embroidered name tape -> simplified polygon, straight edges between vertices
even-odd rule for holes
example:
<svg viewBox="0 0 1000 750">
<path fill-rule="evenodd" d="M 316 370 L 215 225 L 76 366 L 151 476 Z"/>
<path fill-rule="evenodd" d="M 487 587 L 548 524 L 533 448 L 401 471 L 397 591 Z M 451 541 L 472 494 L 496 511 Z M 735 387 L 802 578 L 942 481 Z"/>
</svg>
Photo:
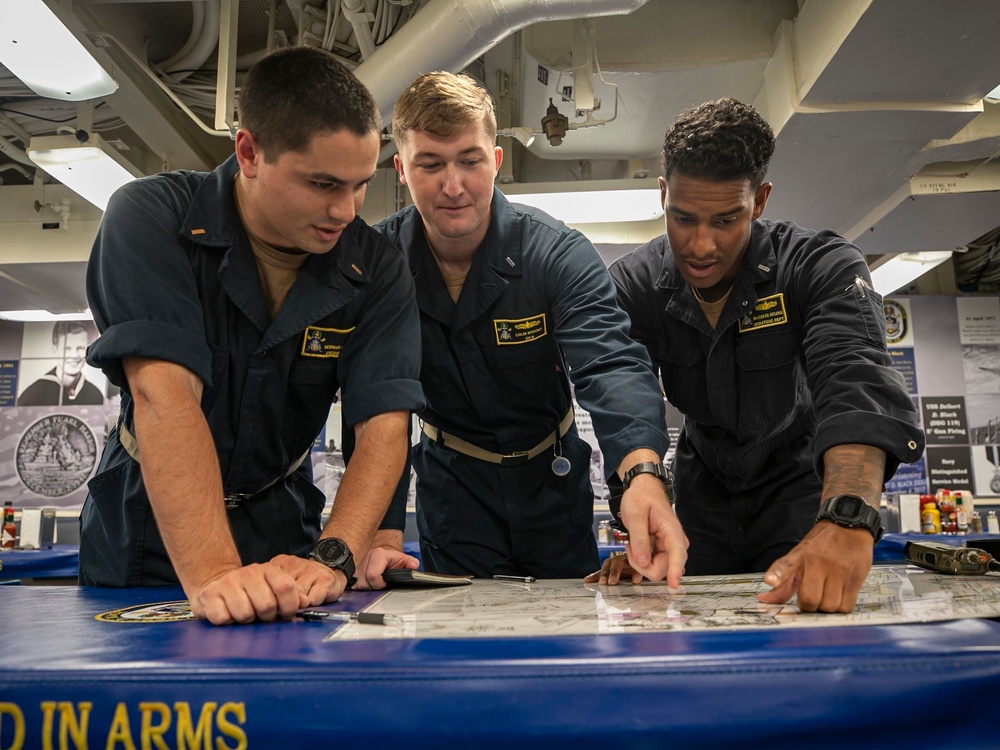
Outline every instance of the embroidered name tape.
<svg viewBox="0 0 1000 750">
<path fill-rule="evenodd" d="M 339 357 L 342 348 L 349 334 L 353 331 L 354 327 L 347 329 L 321 328 L 309 325 L 304 332 L 301 350 L 301 355 L 306 357 L 333 358 Z"/>
<path fill-rule="evenodd" d="M 531 317 L 513 320 L 507 319 L 494 319 L 495 334 L 498 345 L 509 345 L 526 343 L 547 335 L 546 315 L 542 313 Z"/>
<path fill-rule="evenodd" d="M 751 312 L 741 318 L 739 322 L 739 332 L 751 331 L 774 326 L 787 324 L 788 320 L 782 292 L 758 300 Z"/>
</svg>

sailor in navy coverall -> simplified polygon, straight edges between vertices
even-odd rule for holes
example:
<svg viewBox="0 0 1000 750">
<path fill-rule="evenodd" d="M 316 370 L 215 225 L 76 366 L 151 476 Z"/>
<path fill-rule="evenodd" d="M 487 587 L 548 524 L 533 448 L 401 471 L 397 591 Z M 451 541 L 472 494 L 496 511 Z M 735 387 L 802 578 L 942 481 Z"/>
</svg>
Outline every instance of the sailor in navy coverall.
<svg viewBox="0 0 1000 750">
<path fill-rule="evenodd" d="M 611 273 L 619 289 L 619 302 L 630 313 L 633 337 L 647 346 L 669 402 L 686 416 L 675 455 L 675 508 L 691 543 L 686 571 L 692 575 L 763 571 L 798 544 L 815 522 L 825 452 L 834 445 L 862 441 L 887 453 L 884 478 L 890 478 L 900 463 L 918 460 L 924 439 L 915 422 L 915 411 L 900 376 L 889 367 L 881 296 L 869 287 L 869 272 L 859 249 L 833 233 L 802 229 L 793 223 L 756 220 L 735 287 L 714 331 L 677 269 L 665 234 L 611 265 Z"/>
<path fill-rule="evenodd" d="M 419 414 L 423 424 L 420 442 L 411 453 L 417 477 L 417 517 L 423 566 L 432 571 L 487 577 L 498 574 L 544 577 L 581 577 L 598 567 L 590 478 L 591 446 L 579 438 L 572 418 L 569 379 L 579 404 L 590 412 L 610 483 L 640 463 L 632 489 L 625 491 L 623 503 L 638 533 L 652 535 L 661 578 L 667 573 L 666 534 L 676 536 L 670 575 L 679 580 L 685 544 L 656 474 L 668 446 L 662 397 L 643 347 L 631 341 L 606 268 L 590 241 L 542 212 L 509 203 L 492 185 L 503 154 L 495 145 L 495 123 L 489 96 L 468 77 L 436 72 L 421 77 L 395 104 L 393 130 L 400 151 L 395 164 L 415 203 L 376 226 L 408 254 L 417 292 L 423 353 L 421 381 L 428 404 Z M 389 548 L 399 548 L 404 517 L 402 490 L 383 526 Z M 358 573 L 361 585 L 380 586 L 382 569 L 408 563 L 398 555 Z"/>
<path fill-rule="evenodd" d="M 728 98 L 684 112 L 665 134 L 665 176 L 659 179 L 668 232 L 611 265 L 621 304 L 632 320 L 631 335 L 648 349 L 669 401 L 685 415 L 675 459 L 676 512 L 691 543 L 686 573 L 700 575 L 767 571 L 764 581 L 775 588 L 758 596 L 766 603 L 785 602 L 795 593 L 802 610 L 851 611 L 871 563 L 873 543 L 881 536 L 878 509 L 882 488 L 901 462 L 916 462 L 923 449 L 923 435 L 902 377 L 890 368 L 881 295 L 871 289 L 869 271 L 860 250 L 834 233 L 805 230 L 792 223 L 760 219 L 772 186 L 763 180 L 775 142 L 770 127 L 753 108 Z"/>
<path fill-rule="evenodd" d="M 378 159 L 380 122 L 371 94 L 331 55 L 311 47 L 278 50 L 255 64 L 242 87 L 235 155 L 211 173 L 176 171 L 129 183 L 112 197 L 97 236 L 88 269 L 88 297 L 102 335 L 89 351 L 89 361 L 122 388 L 122 414 L 110 435 L 81 515 L 80 573 L 83 584 L 134 586 L 182 583 L 195 613 L 217 624 L 292 617 L 300 606 L 335 600 L 353 578 L 352 555 L 366 552 L 405 461 L 409 412 L 424 406 L 419 381 L 419 333 L 412 279 L 401 252 L 356 217 Z M 320 525 L 325 496 L 313 483 L 309 452 L 340 390 L 346 421 L 360 432 L 358 454 L 343 480 L 326 528 Z M 321 534 L 328 557 L 307 560 Z"/>
</svg>

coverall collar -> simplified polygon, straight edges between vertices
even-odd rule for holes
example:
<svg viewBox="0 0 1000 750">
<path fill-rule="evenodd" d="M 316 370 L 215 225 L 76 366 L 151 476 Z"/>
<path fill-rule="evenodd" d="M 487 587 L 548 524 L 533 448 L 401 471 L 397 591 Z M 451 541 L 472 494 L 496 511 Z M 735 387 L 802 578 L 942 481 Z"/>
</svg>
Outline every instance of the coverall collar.
<svg viewBox="0 0 1000 750">
<path fill-rule="evenodd" d="M 219 267 L 219 278 L 228 296 L 265 336 L 261 343 L 262 350 L 268 348 L 341 307 L 357 293 L 353 284 L 368 283 L 368 273 L 355 238 L 356 225 L 362 220 L 356 218 L 342 234 L 335 248 L 328 253 L 311 255 L 304 265 L 274 321 L 269 317 L 253 252 L 238 212 L 234 196 L 235 179 L 239 166 L 234 154 L 209 174 L 196 190 L 180 231 L 183 238 L 198 245 L 225 250 L 225 256 Z"/>
</svg>

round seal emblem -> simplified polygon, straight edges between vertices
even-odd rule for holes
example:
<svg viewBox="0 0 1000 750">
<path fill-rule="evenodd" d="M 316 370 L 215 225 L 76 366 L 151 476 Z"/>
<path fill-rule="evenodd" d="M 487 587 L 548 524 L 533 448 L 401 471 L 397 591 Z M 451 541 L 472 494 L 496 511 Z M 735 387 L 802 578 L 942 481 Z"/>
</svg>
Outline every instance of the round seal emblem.
<svg viewBox="0 0 1000 750">
<path fill-rule="evenodd" d="M 886 299 L 883 304 L 886 321 L 886 327 L 887 345 L 897 344 L 905 338 L 908 330 L 908 323 L 906 311 L 902 304 L 894 300 Z"/>
<path fill-rule="evenodd" d="M 22 436 L 16 448 L 16 468 L 19 478 L 26 487 L 37 494 L 47 497 L 63 497 L 79 489 L 87 480 L 94 468 L 97 460 L 97 449 L 94 434 L 85 422 L 72 415 L 59 413 L 44 416 L 29 426 Z"/>
<path fill-rule="evenodd" d="M 95 615 L 96 620 L 107 622 L 138 623 L 167 622 L 190 620 L 196 619 L 191 611 L 190 604 L 187 600 L 174 601 L 151 604 L 136 605 Z"/>
</svg>

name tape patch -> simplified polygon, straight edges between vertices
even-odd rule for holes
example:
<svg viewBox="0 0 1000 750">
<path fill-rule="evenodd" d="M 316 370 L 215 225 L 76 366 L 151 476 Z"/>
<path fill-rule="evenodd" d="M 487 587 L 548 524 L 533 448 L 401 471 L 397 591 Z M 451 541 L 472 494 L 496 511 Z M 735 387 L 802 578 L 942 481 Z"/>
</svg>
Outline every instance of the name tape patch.
<svg viewBox="0 0 1000 750">
<path fill-rule="evenodd" d="M 546 314 L 542 313 L 537 315 L 516 320 L 504 319 L 494 319 L 495 334 L 498 345 L 506 345 L 521 344 L 536 340 L 547 334 Z"/>
<path fill-rule="evenodd" d="M 300 355 L 307 357 L 328 358 L 338 358 L 342 348 L 349 334 L 353 331 L 354 327 L 347 329 L 321 328 L 309 325 L 304 332 Z"/>
<path fill-rule="evenodd" d="M 739 322 L 739 332 L 751 331 L 774 326 L 787 324 L 788 320 L 782 292 L 758 300 L 751 312 L 741 318 Z"/>
</svg>

